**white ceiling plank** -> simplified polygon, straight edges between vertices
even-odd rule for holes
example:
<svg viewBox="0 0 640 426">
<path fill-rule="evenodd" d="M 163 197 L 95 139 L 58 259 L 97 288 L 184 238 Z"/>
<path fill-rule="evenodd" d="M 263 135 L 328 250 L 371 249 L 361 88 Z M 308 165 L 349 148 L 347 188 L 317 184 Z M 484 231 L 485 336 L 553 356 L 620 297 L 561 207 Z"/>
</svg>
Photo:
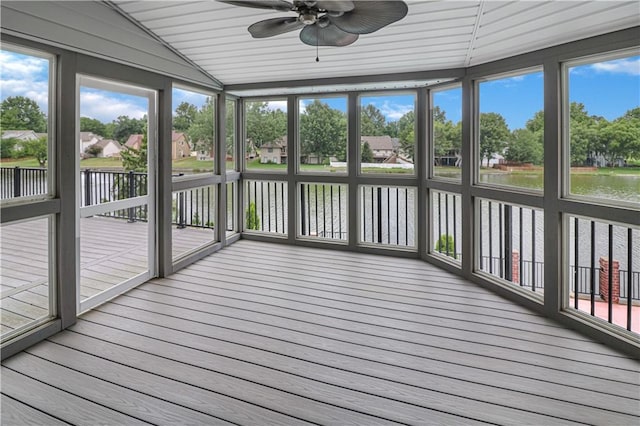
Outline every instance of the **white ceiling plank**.
<svg viewBox="0 0 640 426">
<path fill-rule="evenodd" d="M 257 21 L 278 16 L 296 16 L 292 13 L 233 6 L 213 0 L 184 2 L 170 1 L 116 1 L 120 8 L 190 60 L 225 84 L 235 84 L 308 78 L 321 78 L 433 70 L 445 67 L 465 67 L 607 32 L 640 25 L 640 12 L 637 2 L 621 1 L 598 2 L 576 1 L 441 1 L 407 0 L 409 14 L 403 19 L 371 34 L 362 35 L 356 43 L 344 48 L 320 48 L 320 63 L 315 64 L 315 48 L 299 41 L 299 30 L 265 39 L 252 39 L 246 28 Z"/>
</svg>

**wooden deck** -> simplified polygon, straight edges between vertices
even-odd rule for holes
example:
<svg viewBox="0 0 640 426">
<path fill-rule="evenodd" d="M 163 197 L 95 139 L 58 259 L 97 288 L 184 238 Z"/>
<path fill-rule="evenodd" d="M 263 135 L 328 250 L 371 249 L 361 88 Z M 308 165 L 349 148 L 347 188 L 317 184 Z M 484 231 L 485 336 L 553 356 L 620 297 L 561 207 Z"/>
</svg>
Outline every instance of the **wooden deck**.
<svg viewBox="0 0 640 426">
<path fill-rule="evenodd" d="M 511 424 L 548 425 L 573 424 L 632 425 L 640 424 L 640 364 L 464 280 L 420 261 L 271 244 L 242 240 L 166 279 L 155 279 L 82 316 L 75 326 L 5 361 L 2 367 L 2 424 L 257 424 L 358 424 Z"/>
<path fill-rule="evenodd" d="M 9 225 L 1 229 L 0 252 L 0 325 L 4 333 L 20 327 L 36 319 L 49 316 L 48 266 L 47 219 L 38 220 Z M 81 277 L 80 296 L 83 300 L 147 270 L 148 259 L 147 238 L 147 224 L 143 222 L 129 223 L 125 220 L 99 217 L 81 219 L 81 260 L 80 273 Z M 179 230 L 174 226 L 172 231 L 174 255 L 179 255 L 212 241 L 214 235 L 212 230 L 187 227 Z"/>
</svg>

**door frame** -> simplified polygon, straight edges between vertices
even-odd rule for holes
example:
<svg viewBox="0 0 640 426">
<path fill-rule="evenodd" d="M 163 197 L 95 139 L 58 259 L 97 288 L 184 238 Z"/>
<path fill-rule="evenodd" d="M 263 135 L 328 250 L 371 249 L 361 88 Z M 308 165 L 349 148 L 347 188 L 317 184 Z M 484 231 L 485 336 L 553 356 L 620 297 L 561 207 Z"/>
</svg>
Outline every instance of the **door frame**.
<svg viewBox="0 0 640 426">
<path fill-rule="evenodd" d="M 77 316 L 157 276 L 158 263 L 156 217 L 157 213 L 156 196 L 157 181 L 156 168 L 156 158 L 158 134 L 158 94 L 157 90 L 82 74 L 76 74 L 76 139 L 74 144 L 76 153 L 80 153 L 80 88 L 84 87 L 142 97 L 148 99 L 147 119 L 147 195 L 109 202 L 85 207 L 81 207 L 81 186 L 80 155 L 76 156 L 75 168 L 76 188 L 75 202 L 76 224 L 75 238 L 76 248 L 76 286 Z M 81 218 L 117 210 L 144 205 L 148 206 L 147 224 L 148 254 L 147 270 L 121 282 L 82 301 L 80 291 L 81 285 Z"/>
</svg>

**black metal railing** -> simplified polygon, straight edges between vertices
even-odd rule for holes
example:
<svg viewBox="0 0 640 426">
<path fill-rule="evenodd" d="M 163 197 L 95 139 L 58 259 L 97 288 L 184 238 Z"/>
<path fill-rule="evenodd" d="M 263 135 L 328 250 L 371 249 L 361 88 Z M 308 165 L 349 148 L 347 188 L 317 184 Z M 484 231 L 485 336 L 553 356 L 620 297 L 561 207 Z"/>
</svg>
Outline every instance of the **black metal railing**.
<svg viewBox="0 0 640 426">
<path fill-rule="evenodd" d="M 601 318 L 612 324 L 613 318 L 614 304 L 620 303 L 620 298 L 626 302 L 626 328 L 631 331 L 632 317 L 632 306 L 635 300 L 639 300 L 640 290 L 640 271 L 634 269 L 640 260 L 640 248 L 637 244 L 640 240 L 640 230 L 598 221 L 589 218 L 569 217 L 570 238 L 569 242 L 571 259 L 577 267 L 573 271 L 575 281 L 585 280 L 589 284 L 585 289 L 590 298 L 589 314 L 596 316 L 595 302 L 597 297 L 606 301 L 607 305 L 606 318 Z M 575 298 L 573 307 L 580 310 L 577 298 Z"/>
<path fill-rule="evenodd" d="M 379 186 L 366 186 L 360 188 L 361 205 L 360 214 L 360 227 L 361 233 L 360 238 L 361 242 L 379 244 L 411 247 L 415 247 L 415 199 L 416 193 L 415 188 L 407 187 Z"/>
<path fill-rule="evenodd" d="M 0 167 L 0 199 L 5 199 L 46 194 L 48 189 L 47 176 L 47 169 L 43 168 L 25 168 L 17 167 Z"/>
<path fill-rule="evenodd" d="M 304 236 L 317 237 L 330 239 L 343 240 L 347 240 L 347 214 L 346 210 L 347 202 L 347 185 L 341 184 L 329 184 L 303 183 L 299 185 L 300 211 L 300 234 Z"/>
<path fill-rule="evenodd" d="M 273 233 L 287 234 L 288 220 L 287 211 L 288 183 L 284 181 L 267 181 L 247 180 L 245 183 L 245 199 L 244 230 Z"/>
<path fill-rule="evenodd" d="M 459 245 L 462 238 L 462 233 L 461 220 L 462 216 L 461 205 L 461 196 L 457 194 L 438 191 L 433 191 L 431 196 L 432 208 L 432 231 L 435 238 L 435 242 L 432 248 L 435 253 L 439 253 L 459 262 L 462 258 Z"/>
<path fill-rule="evenodd" d="M 236 191 L 237 186 L 236 182 L 228 182 L 226 185 L 226 212 L 227 216 L 226 231 L 231 232 L 237 232 L 238 230 L 236 222 L 236 206 L 237 202 Z"/>
<path fill-rule="evenodd" d="M 479 269 L 500 278 L 535 292 L 544 287 L 544 275 L 541 262 L 543 249 L 540 239 L 543 234 L 543 214 L 539 210 L 486 200 L 481 200 L 478 212 L 478 219 L 480 229 L 478 243 L 480 259 L 486 258 L 497 259 L 488 262 L 480 261 Z"/>
<path fill-rule="evenodd" d="M 214 186 L 202 187 L 179 191 L 173 193 L 172 224 L 175 224 L 180 229 L 187 227 L 206 228 L 212 229 L 215 227 L 216 213 L 217 215 L 215 188 Z"/>
<path fill-rule="evenodd" d="M 146 172 L 122 171 L 106 171 L 86 169 L 81 171 L 81 207 L 101 204 L 146 195 L 148 191 L 148 178 Z M 100 215 L 100 216 L 126 219 L 130 222 L 141 221 L 147 221 L 148 217 L 148 207 L 146 204 L 125 209 L 114 210 Z"/>
</svg>

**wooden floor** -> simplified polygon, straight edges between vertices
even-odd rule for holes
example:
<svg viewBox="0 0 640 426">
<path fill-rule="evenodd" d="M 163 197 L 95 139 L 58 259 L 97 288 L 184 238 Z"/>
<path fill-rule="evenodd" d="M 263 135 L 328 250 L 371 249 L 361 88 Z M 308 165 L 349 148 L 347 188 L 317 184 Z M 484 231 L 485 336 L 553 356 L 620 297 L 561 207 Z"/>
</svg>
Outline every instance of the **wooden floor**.
<svg viewBox="0 0 640 426">
<path fill-rule="evenodd" d="M 2 228 L 0 244 L 0 326 L 3 334 L 19 328 L 37 319 L 49 317 L 48 258 L 49 249 L 47 238 L 48 230 L 47 219 L 39 219 L 34 221 L 20 222 Z M 100 217 L 81 218 L 80 225 L 80 299 L 84 300 L 146 271 L 148 267 L 147 223 L 143 222 L 128 223 L 127 220 Z M 215 234 L 211 229 L 189 228 L 178 229 L 174 226 L 172 230 L 172 250 L 175 257 L 212 241 Z"/>
<path fill-rule="evenodd" d="M 389 424 L 501 424 L 556 425 L 567 424 L 640 425 L 640 367 L 639 363 L 453 275 L 420 261 L 262 243 L 242 240 L 166 279 L 156 279 L 82 316 L 75 326 L 5 361 L 2 366 L 2 424 L 199 424 L 286 425 L 307 424 L 366 425 Z"/>
</svg>

